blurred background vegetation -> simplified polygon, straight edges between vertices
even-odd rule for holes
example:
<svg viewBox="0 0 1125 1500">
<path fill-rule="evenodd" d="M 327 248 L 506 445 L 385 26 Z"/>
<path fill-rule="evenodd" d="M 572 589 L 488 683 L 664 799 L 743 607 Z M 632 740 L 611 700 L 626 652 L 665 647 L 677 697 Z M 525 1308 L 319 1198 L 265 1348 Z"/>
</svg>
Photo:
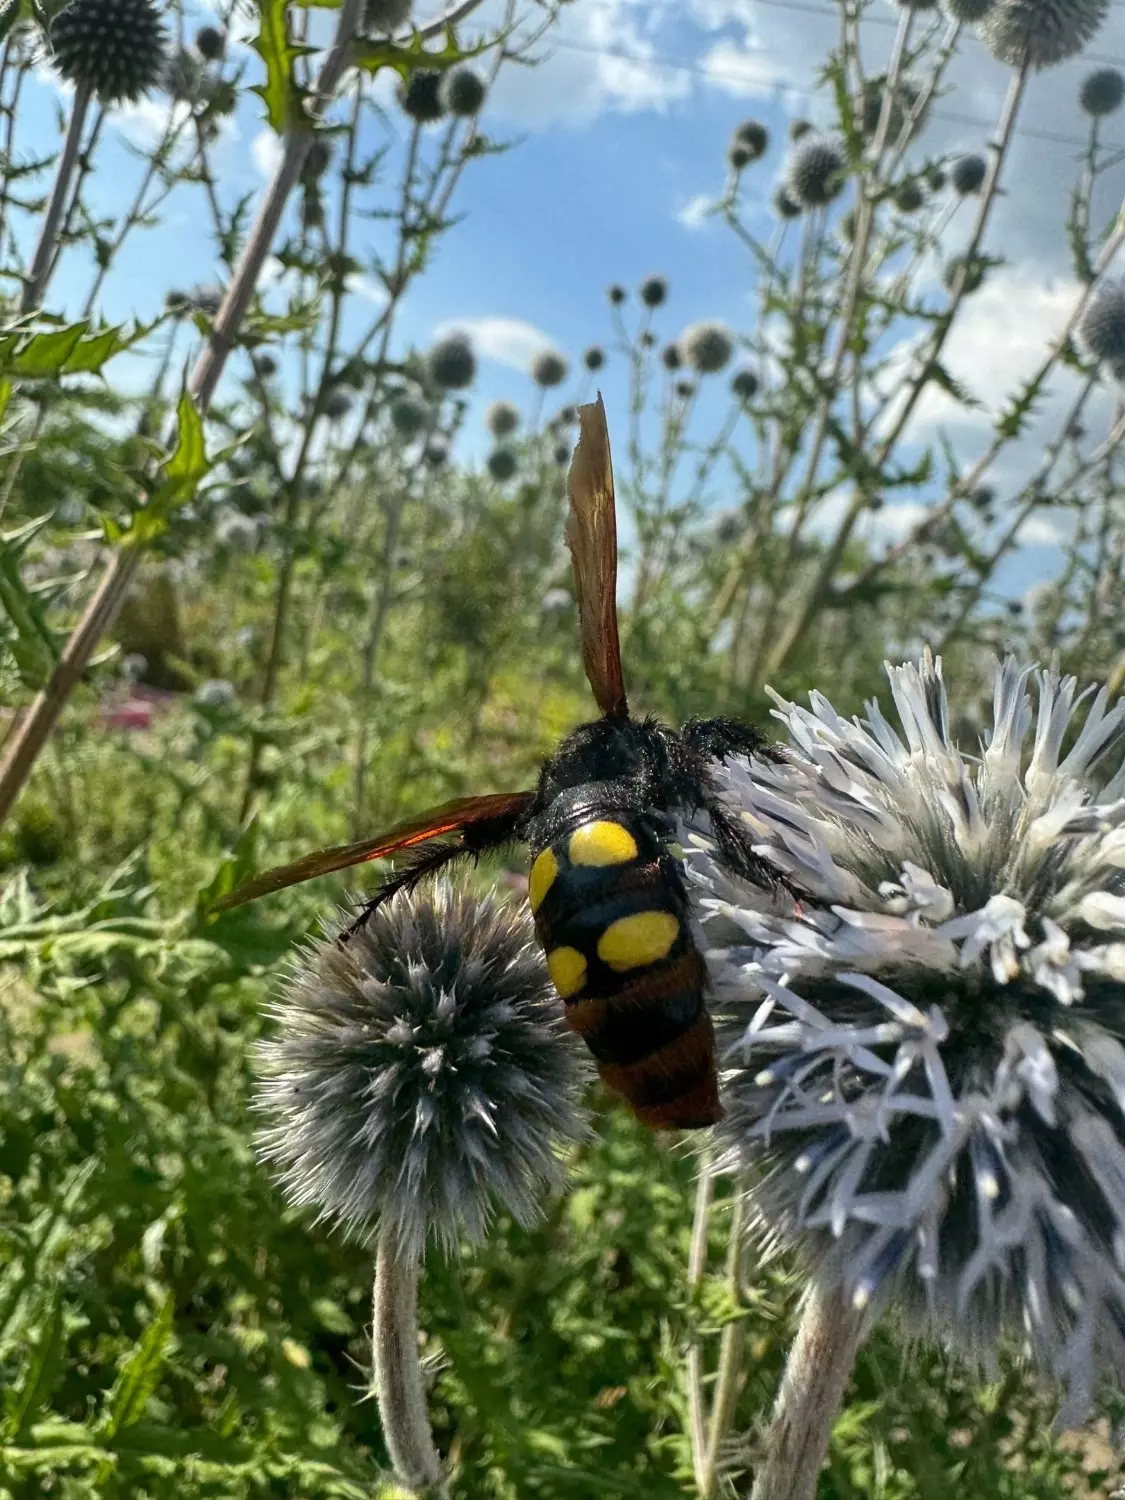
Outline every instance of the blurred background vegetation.
<svg viewBox="0 0 1125 1500">
<path fill-rule="evenodd" d="M 1004 176 L 1029 66 L 1015 67 L 1003 113 L 979 155 L 949 154 L 928 133 L 953 58 L 981 43 L 950 9 L 843 0 L 812 127 L 794 119 L 787 140 L 732 115 L 723 187 L 706 208 L 745 251 L 747 298 L 726 323 L 683 325 L 664 277 L 619 288 L 612 240 L 605 245 L 604 340 L 589 349 L 544 349 L 531 361 L 523 405 L 477 400 L 473 341 L 447 329 L 419 348 L 401 334 L 401 308 L 458 233 L 456 190 L 483 158 L 520 145 L 488 133 L 488 93 L 502 70 L 533 66 L 550 49 L 556 0 L 418 14 L 385 0 L 323 8 L 266 0 L 209 15 L 152 0 L 76 0 L 78 21 L 14 1 L 0 13 L 0 446 L 0 701 L 4 727 L 0 838 L 0 1495 L 356 1496 L 375 1494 L 387 1461 L 367 1383 L 371 1254 L 286 1211 L 252 1150 L 252 1049 L 287 954 L 346 889 L 329 880 L 213 921 L 205 907 L 242 875 L 464 793 L 526 786 L 561 734 L 590 714 L 562 529 L 576 406 L 616 371 L 610 411 L 624 543 L 620 595 L 628 687 L 637 711 L 767 715 L 766 683 L 792 697 L 820 684 L 849 712 L 879 690 L 883 660 L 934 645 L 971 695 L 993 653 L 1008 648 L 1120 686 L 1125 519 L 1118 503 L 1125 295 L 1103 276 L 1119 246 L 1112 187 L 1120 156 L 1101 134 L 1123 91 L 1106 76 L 1074 102 L 1077 160 L 1065 237 L 1074 263 L 1057 322 L 1012 390 L 975 392 L 947 364 L 948 345 L 1005 263 L 987 231 L 998 198 L 1036 187 Z M 682 1352 L 738 1330 L 743 1366 L 721 1483 L 740 1482 L 777 1382 L 800 1279 L 793 1265 L 724 1262 L 730 1221 L 721 1197 L 710 1216 L 711 1271 L 688 1286 L 694 1162 L 607 1106 L 562 1195 L 530 1233 L 501 1221 L 484 1250 L 458 1263 L 428 1262 L 422 1291 L 435 1431 L 459 1496 L 537 1497 L 694 1495 Z M 1010 1361 L 975 1375 L 889 1331 L 866 1350 L 821 1488 L 823 1497 L 1037 1496 L 1108 1493 L 1117 1463 L 1103 1439 L 1120 1403 L 1108 1392 L 1101 1426 L 1073 1443 L 1049 1439 L 1052 1398 Z M 214 262 L 173 269 L 155 319 L 106 322 L 103 299 L 129 276 L 122 250 L 184 202 L 208 216 Z M 134 197 L 112 215 L 97 200 L 102 124 L 131 93 L 164 101 L 156 138 L 134 152 Z M 279 148 L 260 198 L 223 180 L 215 144 L 252 89 Z M 913 420 L 933 400 L 987 414 L 972 453 Z M 1049 513 L 1058 528 L 1051 572 L 1014 586 L 1028 522 Z M 60 74 L 57 141 L 26 123 L 27 92 Z M 117 5 L 127 24 L 96 78 L 81 43 Z M 478 878 L 522 890 L 519 853 Z M 905 502 L 907 524 L 880 530 L 879 513 Z"/>
</svg>

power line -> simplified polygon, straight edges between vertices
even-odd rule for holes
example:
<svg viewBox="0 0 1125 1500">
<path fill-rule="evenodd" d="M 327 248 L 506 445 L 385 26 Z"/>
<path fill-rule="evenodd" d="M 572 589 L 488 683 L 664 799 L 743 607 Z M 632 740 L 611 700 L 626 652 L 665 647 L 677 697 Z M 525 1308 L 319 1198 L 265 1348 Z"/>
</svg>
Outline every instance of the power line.
<svg viewBox="0 0 1125 1500">
<path fill-rule="evenodd" d="M 599 56 L 612 57 L 640 65 L 743 84 L 749 81 L 746 74 L 730 70 L 723 70 L 652 54 L 647 55 L 631 52 L 624 48 L 586 43 L 573 39 L 556 36 L 552 40 L 552 45 L 573 51 Z M 1031 126 L 1017 126 L 1015 133 L 1025 137 L 1086 149 L 1089 139 Z M 930 113 L 950 123 L 968 125 L 990 131 L 995 125 L 995 121 L 936 107 Z M 773 4 L 790 11 L 829 16 L 835 13 L 795 0 L 755 0 L 759 4 Z M 787 84 L 778 84 L 779 89 L 811 99 L 818 97 L 814 91 Z M 1119 63 L 1125 68 L 1125 59 L 1096 58 L 1087 54 L 1093 60 Z M 1124 149 L 1121 145 L 1101 141 L 1103 149 L 1114 150 Z"/>
</svg>

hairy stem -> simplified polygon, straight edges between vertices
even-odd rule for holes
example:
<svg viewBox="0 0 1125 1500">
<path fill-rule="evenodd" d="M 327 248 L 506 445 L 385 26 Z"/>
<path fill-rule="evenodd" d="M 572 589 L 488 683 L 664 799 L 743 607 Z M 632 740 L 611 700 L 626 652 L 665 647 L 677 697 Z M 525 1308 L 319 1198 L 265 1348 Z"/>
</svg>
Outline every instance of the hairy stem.
<svg viewBox="0 0 1125 1500">
<path fill-rule="evenodd" d="M 819 1474 L 828 1450 L 831 1434 L 865 1331 L 865 1317 L 851 1307 L 840 1290 L 825 1291 L 814 1284 L 807 1293 L 802 1319 L 790 1352 L 765 1444 L 765 1458 L 755 1474 L 750 1500 L 814 1500 Z"/>
<path fill-rule="evenodd" d="M 441 1461 L 434 1445 L 418 1351 L 418 1260 L 414 1254 L 402 1251 L 385 1231 L 379 1238 L 373 1298 L 373 1379 L 384 1438 L 398 1479 L 412 1489 L 447 1495 Z"/>
</svg>

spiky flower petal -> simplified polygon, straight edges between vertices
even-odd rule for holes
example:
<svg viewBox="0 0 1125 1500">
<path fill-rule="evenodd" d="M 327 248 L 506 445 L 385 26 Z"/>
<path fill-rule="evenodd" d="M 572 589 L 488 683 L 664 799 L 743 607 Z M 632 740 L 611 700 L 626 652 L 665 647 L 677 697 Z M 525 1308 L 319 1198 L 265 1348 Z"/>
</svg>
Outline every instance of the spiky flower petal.
<svg viewBox="0 0 1125 1500">
<path fill-rule="evenodd" d="M 54 64 L 59 73 L 74 84 L 86 86 L 105 104 L 133 101 L 156 87 L 166 74 L 168 37 L 160 9 L 150 0 L 73 0 L 52 21 L 49 34 Z"/>
<path fill-rule="evenodd" d="M 998 61 L 1013 67 L 1029 66 L 1040 69 L 1056 65 L 1081 52 L 1102 27 L 1109 13 L 1109 0 L 996 0 L 979 25 L 979 34 L 986 47 Z"/>
<path fill-rule="evenodd" d="M 534 1217 L 540 1190 L 557 1178 L 556 1146 L 583 1133 L 576 1101 L 586 1066 L 565 1024 L 525 910 L 461 894 L 444 880 L 410 894 L 398 892 L 344 942 L 332 933 L 306 950 L 273 1013 L 278 1034 L 259 1045 L 257 1105 L 268 1121 L 258 1140 L 263 1157 L 280 1168 L 280 1184 L 291 1203 L 318 1207 L 321 1216 L 350 1230 L 390 1232 L 403 1252 L 420 1254 L 431 1236 L 446 1246 L 482 1236 L 496 1207 L 526 1223 Z"/>
<path fill-rule="evenodd" d="M 1125 1371 L 1125 703 L 1109 707 L 1105 690 L 1078 694 L 1075 680 L 1005 662 L 995 673 L 992 727 L 977 756 L 958 748 L 940 663 L 927 657 L 919 665 L 888 668 L 900 731 L 870 702 L 864 720 L 846 720 L 817 692 L 806 709 L 774 697 L 791 745 L 782 760 L 729 764 L 719 773 L 726 797 L 755 835 L 755 847 L 804 897 L 753 886 L 724 869 L 704 830 L 682 835 L 718 1011 L 725 1117 L 718 1130 L 728 1163 L 757 1163 L 759 1206 L 776 1233 L 803 1246 L 817 1280 L 843 1289 L 857 1306 L 891 1304 L 939 1324 L 960 1347 L 986 1355 L 1001 1332 L 1019 1332 L 1069 1391 L 1063 1419 L 1081 1420 L 1101 1370 Z"/>
</svg>

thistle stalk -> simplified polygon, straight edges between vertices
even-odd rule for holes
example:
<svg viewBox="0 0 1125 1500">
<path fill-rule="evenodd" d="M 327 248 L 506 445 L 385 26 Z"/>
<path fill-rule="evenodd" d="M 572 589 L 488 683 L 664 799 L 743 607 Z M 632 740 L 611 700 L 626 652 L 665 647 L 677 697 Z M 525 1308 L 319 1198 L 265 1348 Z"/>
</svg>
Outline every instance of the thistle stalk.
<svg viewBox="0 0 1125 1500">
<path fill-rule="evenodd" d="M 814 1500 L 819 1474 L 827 1453 L 831 1434 L 865 1331 L 865 1317 L 853 1309 L 839 1290 L 826 1291 L 814 1282 L 806 1298 L 801 1322 L 789 1356 L 765 1444 L 766 1459 L 756 1472 L 750 1500 Z"/>
<path fill-rule="evenodd" d="M 46 287 L 56 247 L 56 242 L 68 198 L 73 173 L 79 159 L 81 139 L 92 95 L 89 83 L 79 83 L 75 90 L 66 137 L 56 168 L 55 177 L 36 247 L 25 281 L 20 300 L 20 313 L 28 313 L 38 307 Z"/>
<path fill-rule="evenodd" d="M 392 1234 L 384 1230 L 379 1237 L 373 1297 L 373 1382 L 385 1442 L 398 1479 L 412 1490 L 448 1496 L 441 1461 L 434 1443 L 426 1405 L 425 1389 L 418 1352 L 418 1294 L 419 1262 L 415 1252 L 398 1247 Z"/>
</svg>

